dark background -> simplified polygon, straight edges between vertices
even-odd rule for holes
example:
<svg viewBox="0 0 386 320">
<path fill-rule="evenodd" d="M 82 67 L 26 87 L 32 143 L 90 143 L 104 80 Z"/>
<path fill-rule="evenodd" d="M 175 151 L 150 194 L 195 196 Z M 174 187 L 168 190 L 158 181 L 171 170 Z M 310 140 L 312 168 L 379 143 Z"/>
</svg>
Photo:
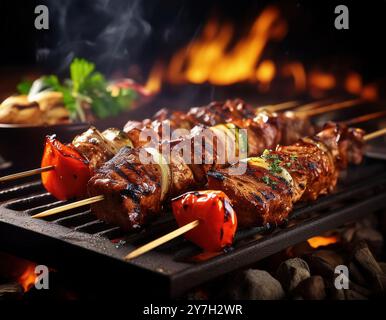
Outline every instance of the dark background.
<svg viewBox="0 0 386 320">
<path fill-rule="evenodd" d="M 198 34 L 204 23 L 212 16 L 217 16 L 226 21 L 233 21 L 237 26 L 237 32 L 243 33 L 267 4 L 276 4 L 282 8 L 284 17 L 289 21 L 289 32 L 284 40 L 279 44 L 275 55 L 308 63 L 333 64 L 348 63 L 356 70 L 362 74 L 365 80 L 377 80 L 385 75 L 385 49 L 384 43 L 386 1 L 373 1 L 369 2 L 357 1 L 226 1 L 222 0 L 208 1 L 189 0 L 149 1 L 103 0 L 51 0 L 39 1 L 1 0 L 0 5 L 0 33 L 1 37 L 0 68 L 6 70 L 29 67 L 44 72 L 64 72 L 73 56 L 81 56 L 95 61 L 99 69 L 108 74 L 119 69 L 124 70 L 133 64 L 138 64 L 146 72 L 158 57 L 168 58 L 179 48 L 185 45 Z M 34 7 L 38 4 L 46 4 L 50 11 L 50 31 L 37 31 L 34 27 Z M 350 12 L 350 30 L 336 30 L 334 26 L 334 7 L 339 4 L 348 5 Z"/>
</svg>

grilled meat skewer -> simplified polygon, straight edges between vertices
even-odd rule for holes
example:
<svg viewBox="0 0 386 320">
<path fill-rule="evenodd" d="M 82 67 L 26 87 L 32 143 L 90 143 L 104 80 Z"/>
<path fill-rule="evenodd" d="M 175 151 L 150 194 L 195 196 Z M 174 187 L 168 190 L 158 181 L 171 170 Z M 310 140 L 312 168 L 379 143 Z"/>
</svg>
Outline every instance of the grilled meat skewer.
<svg viewBox="0 0 386 320">
<path fill-rule="evenodd" d="M 216 102 L 204 107 L 192 108 L 188 113 L 178 112 L 168 112 L 164 110 L 157 113 L 153 120 L 146 120 L 142 122 L 136 122 L 130 121 L 125 127 L 124 131 L 112 128 L 101 133 L 97 129 L 92 127 L 84 133 L 76 137 L 70 145 L 66 146 L 53 138 L 48 138 L 42 161 L 42 167 L 51 167 L 56 169 L 43 172 L 42 177 L 43 184 L 48 191 L 59 199 L 67 199 L 86 196 L 86 182 L 98 168 L 111 158 L 123 147 L 142 147 L 150 142 L 145 139 L 141 139 L 141 134 L 150 129 L 153 137 L 153 144 L 157 144 L 164 140 L 169 141 L 172 136 L 165 135 L 164 130 L 186 129 L 183 133 L 179 132 L 178 139 L 190 134 L 190 130 L 198 132 L 208 125 L 218 124 L 212 130 L 228 132 L 230 127 L 246 129 L 250 138 L 248 148 L 249 155 L 255 155 L 261 153 L 266 148 L 272 148 L 280 142 L 286 142 L 310 132 L 314 129 L 306 117 L 298 117 L 291 113 L 277 114 L 264 111 L 258 111 L 240 100 L 229 100 L 223 103 Z M 172 165 L 177 166 L 182 170 L 180 161 L 175 158 Z M 177 172 L 172 178 L 178 177 Z"/>
<path fill-rule="evenodd" d="M 247 128 L 248 138 L 248 155 L 255 155 L 261 153 L 264 149 L 276 147 L 282 137 L 281 122 L 277 116 L 270 118 L 265 112 L 251 118 L 252 112 L 246 105 L 229 101 L 222 105 L 211 105 L 206 117 L 203 109 L 196 109 L 187 114 L 188 118 L 192 114 L 196 114 L 208 123 L 215 123 L 220 120 L 234 121 L 235 122 L 212 126 L 209 131 L 216 135 L 220 132 L 224 133 L 223 138 L 219 137 L 216 142 L 212 139 L 207 139 L 208 131 L 203 128 L 195 127 L 190 135 L 180 140 L 180 144 L 195 146 L 194 150 L 200 149 L 201 160 L 197 165 L 195 157 L 198 153 L 192 153 L 188 162 L 181 154 L 180 145 L 175 146 L 170 142 L 165 142 L 159 146 L 162 148 L 166 145 L 171 150 L 168 162 L 163 159 L 158 147 L 145 149 L 155 159 L 153 163 L 144 164 L 141 158 L 142 148 L 122 149 L 116 156 L 101 167 L 91 179 L 88 184 L 89 196 L 104 195 L 106 200 L 93 206 L 93 210 L 100 219 L 116 224 L 127 230 L 139 228 L 160 215 L 163 203 L 168 199 L 189 190 L 204 186 L 207 180 L 206 173 L 220 164 L 229 164 L 230 162 L 227 154 L 223 163 L 218 162 L 219 149 L 223 150 L 228 140 L 224 141 L 224 137 L 234 137 L 236 129 Z M 233 115 L 241 112 L 250 114 L 250 118 L 238 118 Z M 209 142 L 209 146 L 200 147 L 202 139 Z M 208 158 L 212 158 L 214 162 L 204 163 Z"/>
<path fill-rule="evenodd" d="M 96 169 L 116 154 L 119 149 L 114 145 L 139 147 L 144 146 L 147 142 L 140 139 L 141 132 L 145 129 L 153 130 L 158 140 L 165 140 L 163 129 L 168 127 L 171 131 L 179 129 L 191 130 L 198 125 L 207 127 L 229 123 L 248 130 L 248 136 L 257 136 L 251 140 L 249 147 L 251 154 L 259 154 L 266 148 L 274 147 L 278 143 L 287 144 L 295 141 L 301 137 L 313 133 L 314 129 L 308 118 L 295 115 L 292 111 L 279 114 L 261 110 L 257 111 L 240 99 L 236 99 L 223 102 L 213 102 L 206 106 L 191 108 L 188 112 L 174 111 L 163 109 L 156 113 L 153 119 L 146 119 L 142 122 L 130 121 L 125 125 L 123 132 L 117 129 L 112 128 L 100 133 L 96 128 L 92 128 L 75 138 L 72 143 L 76 150 L 87 159 L 92 169 Z M 112 139 L 106 139 L 109 135 Z M 112 148 L 108 147 L 111 142 Z"/>
<path fill-rule="evenodd" d="M 329 122 L 316 136 L 301 139 L 297 142 L 288 146 L 279 146 L 273 151 L 265 151 L 262 157 L 246 159 L 248 170 L 243 176 L 230 176 L 225 169 L 221 168 L 208 172 L 208 188 L 224 191 L 230 198 L 237 213 L 239 226 L 243 228 L 269 224 L 276 225 L 281 223 L 288 218 L 295 202 L 314 200 L 320 196 L 331 192 L 335 189 L 340 171 L 346 169 L 349 163 L 358 164 L 362 161 L 363 153 L 363 142 L 364 130 L 349 128 Z"/>
<path fill-rule="evenodd" d="M 266 152 L 262 157 L 246 159 L 247 171 L 244 175 L 229 175 L 229 168 L 223 168 L 215 163 L 211 165 L 189 164 L 179 163 L 179 166 L 163 164 L 142 164 L 139 158 L 139 149 L 123 149 L 111 160 L 101 167 L 88 183 L 88 189 L 91 196 L 103 195 L 105 200 L 92 205 L 92 211 L 101 219 L 120 226 L 126 230 L 140 228 L 159 215 L 165 200 L 191 189 L 201 188 L 205 185 L 211 189 L 222 190 L 230 197 L 238 214 L 240 228 L 261 225 L 268 223 L 278 224 L 286 219 L 297 201 L 315 200 L 318 196 L 332 191 L 336 185 L 339 171 L 345 169 L 349 162 L 358 163 L 362 160 L 363 131 L 359 129 L 350 129 L 331 123 L 313 138 L 304 138 L 289 146 L 278 146 L 275 151 Z M 201 176 L 197 179 L 193 172 L 194 167 L 199 168 L 208 181 Z M 176 174 L 179 179 L 172 179 Z"/>
</svg>

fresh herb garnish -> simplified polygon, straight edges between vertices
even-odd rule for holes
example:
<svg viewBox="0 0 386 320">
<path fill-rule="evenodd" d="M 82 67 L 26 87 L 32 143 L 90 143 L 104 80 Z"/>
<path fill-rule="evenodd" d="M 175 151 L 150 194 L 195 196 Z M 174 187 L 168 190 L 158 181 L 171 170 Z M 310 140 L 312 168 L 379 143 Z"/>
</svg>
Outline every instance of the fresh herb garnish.
<svg viewBox="0 0 386 320">
<path fill-rule="evenodd" d="M 29 80 L 24 80 L 17 85 L 17 89 L 20 94 L 24 95 L 28 95 L 29 92 L 32 86 L 32 84 L 33 82 Z"/>
<path fill-rule="evenodd" d="M 99 118 L 105 118 L 109 116 L 114 116 L 131 106 L 136 97 L 136 93 L 130 89 L 123 89 L 119 90 L 118 94 L 114 95 L 108 90 L 108 82 L 100 72 L 95 71 L 95 65 L 84 59 L 75 58 L 70 66 L 70 78 L 66 81 L 61 82 L 56 75 L 43 76 L 40 80 L 44 83 L 45 86 L 52 90 L 63 93 L 63 101 L 70 114 L 71 118 L 86 121 L 86 116 L 84 110 L 84 105 L 89 104 L 93 113 Z M 28 94 L 29 89 L 25 83 L 21 83 L 18 87 Z"/>
<path fill-rule="evenodd" d="M 268 150 L 266 149 L 263 153 L 262 157 L 268 160 L 269 160 L 269 170 L 274 174 L 278 174 L 282 173 L 283 170 L 281 166 L 280 167 L 281 160 L 277 154 L 273 154 Z"/>
<path fill-rule="evenodd" d="M 262 179 L 262 181 L 273 189 L 275 189 L 276 188 L 277 182 L 273 180 L 268 176 L 263 176 Z"/>
</svg>

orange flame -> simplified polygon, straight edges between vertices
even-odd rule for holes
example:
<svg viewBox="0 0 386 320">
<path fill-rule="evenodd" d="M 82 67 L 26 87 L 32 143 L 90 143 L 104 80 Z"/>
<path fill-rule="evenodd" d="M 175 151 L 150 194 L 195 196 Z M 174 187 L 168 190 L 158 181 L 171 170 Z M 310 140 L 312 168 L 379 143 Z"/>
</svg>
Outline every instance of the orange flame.
<svg viewBox="0 0 386 320">
<path fill-rule="evenodd" d="M 306 90 L 307 82 L 307 77 L 306 72 L 302 63 L 298 62 L 293 62 L 288 64 L 283 67 L 283 75 L 286 76 L 292 77 L 294 81 L 295 89 L 296 91 L 301 92 L 305 91 Z"/>
<path fill-rule="evenodd" d="M 339 241 L 338 237 L 334 236 L 325 237 L 323 236 L 317 236 L 307 240 L 307 241 L 311 247 L 316 249 L 317 248 L 322 246 L 326 246 L 337 242 Z"/>
<path fill-rule="evenodd" d="M 157 63 L 153 68 L 150 73 L 149 77 L 146 84 L 144 85 L 146 91 L 150 94 L 154 94 L 160 91 L 162 83 L 163 73 L 163 67 L 161 63 Z"/>
<path fill-rule="evenodd" d="M 187 82 L 198 84 L 207 82 L 217 85 L 228 85 L 244 81 L 258 80 L 266 84 L 272 80 L 275 72 L 275 67 L 272 61 L 263 63 L 257 68 L 258 63 L 267 44 L 271 40 L 279 41 L 287 34 L 287 24 L 280 16 L 279 10 L 274 7 L 267 7 L 255 21 L 247 34 L 234 44 L 234 27 L 230 24 L 221 24 L 215 19 L 210 20 L 205 26 L 201 35 L 184 48 L 180 50 L 172 57 L 164 76 L 170 83 L 175 84 Z M 158 62 L 154 67 L 145 88 L 155 91 L 160 89 L 163 71 Z"/>
<path fill-rule="evenodd" d="M 37 276 L 35 272 L 35 267 L 36 265 L 32 263 L 29 263 L 26 268 L 22 274 L 18 279 L 18 281 L 22 287 L 25 293 L 26 292 L 28 291 L 34 286 Z"/>
<path fill-rule="evenodd" d="M 273 61 L 269 60 L 263 60 L 259 66 L 256 71 L 256 79 L 263 84 L 268 85 L 273 79 L 275 75 L 276 71 L 276 67 Z"/>
<path fill-rule="evenodd" d="M 266 48 L 270 42 L 282 40 L 287 33 L 288 28 L 287 23 L 283 18 L 279 9 L 274 6 L 269 6 L 263 10 L 243 37 L 236 39 L 235 27 L 229 23 L 222 23 L 214 17 L 206 23 L 200 35 L 174 54 L 168 63 L 156 62 L 144 87 L 146 95 L 151 95 L 160 91 L 164 80 L 173 85 L 188 83 L 198 84 L 209 83 L 213 85 L 224 86 L 242 82 L 257 83 L 260 91 L 268 91 L 275 76 L 292 79 L 294 85 L 293 92 L 302 93 L 308 89 L 310 94 L 315 97 L 321 97 L 336 87 L 345 88 L 347 92 L 373 100 L 378 98 L 378 89 L 372 85 L 365 86 L 360 75 L 355 72 L 348 73 L 347 77 L 342 81 L 340 77 L 333 73 L 318 69 L 306 70 L 305 66 L 299 61 L 287 61 L 281 64 L 265 57 Z"/>
</svg>

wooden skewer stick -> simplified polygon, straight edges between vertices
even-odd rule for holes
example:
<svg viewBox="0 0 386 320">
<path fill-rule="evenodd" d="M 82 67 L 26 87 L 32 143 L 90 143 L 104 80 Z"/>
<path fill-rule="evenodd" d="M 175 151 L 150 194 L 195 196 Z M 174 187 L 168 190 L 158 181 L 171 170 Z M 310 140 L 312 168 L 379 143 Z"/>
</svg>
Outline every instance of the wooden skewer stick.
<svg viewBox="0 0 386 320">
<path fill-rule="evenodd" d="M 311 102 L 301 106 L 295 108 L 296 113 L 297 112 L 308 111 L 316 108 L 321 107 L 324 105 L 329 105 L 334 101 L 331 99 L 327 99 L 329 100 L 324 100 Z"/>
<path fill-rule="evenodd" d="M 0 183 L 2 182 L 14 180 L 34 175 L 49 171 L 55 169 L 55 166 L 45 166 L 47 167 L 38 168 L 13 174 L 2 177 L 0 177 Z M 289 102 L 284 102 L 279 104 L 273 105 L 269 105 L 261 107 L 261 109 L 267 108 L 268 109 L 273 112 L 294 107 L 299 104 L 298 103 L 297 101 L 287 101 Z"/>
<path fill-rule="evenodd" d="M 125 255 L 125 260 L 130 260 L 135 258 L 161 245 L 191 230 L 199 225 L 199 219 L 192 222 L 173 231 L 165 235 L 146 244 L 136 249 L 130 253 L 126 257 Z M 382 135 L 386 135 L 386 128 L 384 128 L 371 133 L 364 136 L 364 141 L 368 141 Z"/>
<path fill-rule="evenodd" d="M 386 128 L 385 128 L 378 130 L 368 134 L 364 136 L 364 141 L 368 141 L 374 139 L 383 135 L 386 135 Z"/>
<path fill-rule="evenodd" d="M 0 177 L 0 182 L 2 182 L 14 180 L 30 176 L 42 173 L 43 172 L 49 171 L 54 169 L 56 167 L 54 166 L 45 166 L 47 167 L 38 168 L 30 170 L 17 173 L 9 175 L 2 177 Z"/>
<path fill-rule="evenodd" d="M 135 258 L 161 245 L 187 232 L 193 229 L 199 225 L 200 221 L 198 220 L 194 220 L 194 221 L 187 224 L 165 235 L 146 244 L 136 249 L 130 253 L 126 256 L 125 255 L 125 260 L 130 260 Z"/>
<path fill-rule="evenodd" d="M 302 113 L 306 116 L 313 116 L 322 113 L 335 110 L 346 108 L 354 105 L 359 103 L 361 99 L 352 100 L 336 103 L 316 109 L 311 109 L 324 102 L 315 102 L 313 106 L 312 103 L 302 107 L 307 107 L 306 111 L 300 110 L 293 110 L 297 113 Z M 48 167 L 39 168 L 31 170 L 9 175 L 8 176 L 0 177 L 0 182 L 14 180 L 52 170 L 56 167 L 52 166 L 46 166 Z M 299 104 L 297 101 L 289 101 L 275 105 L 270 105 L 261 107 L 261 109 L 266 108 L 271 111 L 274 112 L 291 108 Z"/>
<path fill-rule="evenodd" d="M 61 206 L 50 209 L 34 215 L 33 214 L 32 218 L 41 218 L 56 214 L 65 211 L 73 209 L 79 207 L 94 203 L 101 201 L 104 199 L 104 195 L 99 195 L 97 196 L 96 196 L 78 201 Z"/>
<path fill-rule="evenodd" d="M 269 105 L 263 106 L 258 108 L 258 110 L 264 109 L 268 109 L 271 112 L 275 112 L 283 110 L 288 109 L 295 107 L 299 104 L 297 101 L 287 101 L 289 102 L 285 102 L 273 105 Z"/>
<path fill-rule="evenodd" d="M 359 99 L 352 99 L 354 100 L 343 101 L 345 102 L 340 102 L 325 106 L 315 109 L 307 111 L 301 111 L 295 113 L 299 114 L 302 114 L 309 117 L 332 111 L 339 110 L 347 108 L 360 104 L 363 100 Z"/>
<path fill-rule="evenodd" d="M 379 118 L 380 118 L 386 115 L 386 111 L 382 111 L 378 112 L 375 112 L 370 114 L 366 114 L 361 116 L 344 121 L 340 122 L 343 124 L 350 126 L 372 120 Z"/>
<path fill-rule="evenodd" d="M 165 243 L 193 229 L 199 225 L 199 220 L 196 220 L 171 232 L 142 246 L 136 249 L 130 253 L 126 256 L 125 255 L 125 260 L 130 260 L 135 258 Z M 40 218 L 56 214 L 61 212 L 101 201 L 104 199 L 104 195 L 99 195 L 72 203 L 51 209 L 45 211 L 35 215 L 31 217 L 35 218 Z M 364 141 L 368 141 L 370 140 L 386 134 L 386 128 L 384 128 L 368 134 L 364 136 Z"/>
</svg>

